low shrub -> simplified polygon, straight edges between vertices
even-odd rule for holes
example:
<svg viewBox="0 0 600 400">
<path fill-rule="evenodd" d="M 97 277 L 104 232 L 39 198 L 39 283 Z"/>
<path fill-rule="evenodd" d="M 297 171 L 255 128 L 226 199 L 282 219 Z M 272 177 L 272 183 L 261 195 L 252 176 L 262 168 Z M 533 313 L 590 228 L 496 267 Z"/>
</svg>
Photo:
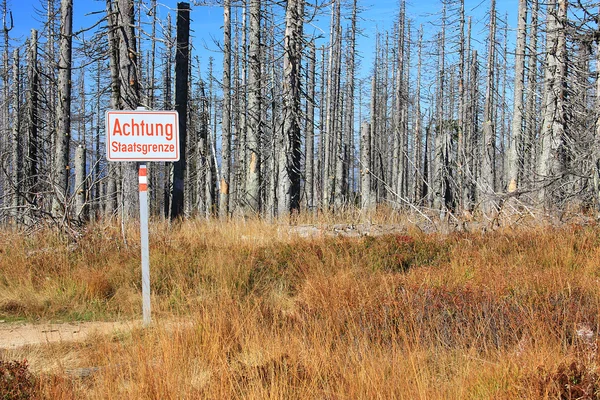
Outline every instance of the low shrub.
<svg viewBox="0 0 600 400">
<path fill-rule="evenodd" d="M 0 361 L 0 398 L 6 400 L 22 400 L 35 398 L 36 381 L 34 377 L 29 370 L 27 360 L 21 361 Z"/>
</svg>

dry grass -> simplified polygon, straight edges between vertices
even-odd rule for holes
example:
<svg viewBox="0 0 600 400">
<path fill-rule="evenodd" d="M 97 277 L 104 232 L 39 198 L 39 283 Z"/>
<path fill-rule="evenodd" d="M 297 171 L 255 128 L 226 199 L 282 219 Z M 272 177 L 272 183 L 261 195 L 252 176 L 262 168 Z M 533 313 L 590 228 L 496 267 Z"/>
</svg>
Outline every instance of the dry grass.
<svg viewBox="0 0 600 400">
<path fill-rule="evenodd" d="M 77 343 L 30 347 L 1 353 L 1 360 L 28 359 L 31 370 L 37 375 L 40 397 L 61 399 L 90 398 L 170 399 L 194 398 L 442 399 L 599 398 L 597 343 L 600 302 L 600 227 L 575 225 L 556 228 L 532 225 L 523 229 L 500 229 L 490 233 L 425 234 L 409 226 L 406 234 L 375 237 L 302 239 L 288 236 L 284 225 L 251 220 L 221 223 L 196 220 L 172 227 L 160 222 L 151 225 L 151 259 L 154 323 L 151 327 Z M 139 253 L 135 226 L 128 228 L 129 246 L 124 245 L 118 226 L 92 225 L 75 244 L 49 231 L 31 237 L 0 232 L 0 318 L 8 320 L 136 319 L 141 314 Z M 89 377 L 75 377 L 73 369 L 94 367 Z"/>
</svg>

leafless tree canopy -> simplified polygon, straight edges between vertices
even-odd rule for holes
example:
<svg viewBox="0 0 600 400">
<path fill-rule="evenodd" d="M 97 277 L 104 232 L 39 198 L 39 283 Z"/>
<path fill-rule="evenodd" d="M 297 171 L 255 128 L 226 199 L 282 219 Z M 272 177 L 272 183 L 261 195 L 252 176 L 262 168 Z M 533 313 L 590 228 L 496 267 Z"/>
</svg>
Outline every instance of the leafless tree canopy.
<svg viewBox="0 0 600 400">
<path fill-rule="evenodd" d="M 371 37 L 363 33 L 370 23 L 361 17 L 367 5 L 357 0 L 319 2 L 258 0 L 191 1 L 171 10 L 154 0 L 105 0 L 103 11 L 83 18 L 72 0 L 41 0 L 38 23 L 24 40 L 15 37 L 10 1 L 2 0 L 0 6 L 3 21 L 0 72 L 0 221 L 4 224 L 32 226 L 51 223 L 63 226 L 103 218 L 135 218 L 137 214 L 137 164 L 106 162 L 103 115 L 107 109 L 177 109 L 183 118 L 182 161 L 176 164 L 154 163 L 148 167 L 151 214 L 166 217 L 278 217 L 300 212 L 340 212 L 355 207 L 367 213 L 382 205 L 397 209 L 457 216 L 491 216 L 503 211 L 521 213 L 529 210 L 599 212 L 600 206 L 600 5 L 588 0 L 519 0 L 514 21 L 498 11 L 496 0 L 488 0 L 474 8 L 462 0 L 440 0 L 438 12 L 429 16 L 411 15 L 411 6 L 402 0 L 390 21 L 391 30 L 381 30 Z M 211 33 L 215 43 L 200 42 L 188 24 L 209 8 L 223 10 L 223 29 Z M 88 26 L 74 31 L 73 19 L 87 21 Z M 476 13 L 478 40 L 473 40 L 474 18 Z"/>
</svg>

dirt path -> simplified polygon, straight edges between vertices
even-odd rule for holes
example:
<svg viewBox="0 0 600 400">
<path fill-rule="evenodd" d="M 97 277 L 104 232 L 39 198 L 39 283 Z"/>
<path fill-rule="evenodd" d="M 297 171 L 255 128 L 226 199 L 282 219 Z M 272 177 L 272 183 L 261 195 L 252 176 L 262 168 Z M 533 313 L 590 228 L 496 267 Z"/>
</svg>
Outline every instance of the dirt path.
<svg viewBox="0 0 600 400">
<path fill-rule="evenodd" d="M 130 322 L 92 322 L 49 324 L 26 324 L 0 323 L 0 349 L 14 349 L 28 345 L 35 345 L 52 343 L 84 341 L 92 335 L 101 334 L 99 335 L 110 334 L 119 331 L 128 331 L 141 325 L 141 321 L 132 321 Z"/>
</svg>

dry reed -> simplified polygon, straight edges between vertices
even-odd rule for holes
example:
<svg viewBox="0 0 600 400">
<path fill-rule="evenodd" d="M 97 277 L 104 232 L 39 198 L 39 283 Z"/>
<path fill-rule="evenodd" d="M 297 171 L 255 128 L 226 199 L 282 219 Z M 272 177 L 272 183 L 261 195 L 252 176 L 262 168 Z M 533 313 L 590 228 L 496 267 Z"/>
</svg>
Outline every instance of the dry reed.
<svg viewBox="0 0 600 400">
<path fill-rule="evenodd" d="M 31 370 L 36 373 L 40 397 L 107 399 L 281 398 L 358 399 L 389 398 L 426 399 L 598 398 L 597 333 L 600 327 L 600 228 L 594 225 L 538 226 L 497 230 L 489 233 L 426 234 L 408 226 L 404 234 L 351 238 L 324 237 L 304 239 L 288 234 L 285 223 L 271 224 L 256 220 L 222 222 L 196 220 L 173 226 L 156 221 L 151 228 L 151 259 L 154 323 L 151 327 L 96 337 L 83 343 L 37 346 L 2 352 L 2 360 L 28 358 Z M 75 243 L 53 232 L 42 232 L 32 237 L 4 233 L 0 238 L 0 318 L 7 320 L 126 320 L 140 318 L 139 250 L 135 226 L 128 227 L 129 246 L 124 246 L 118 226 L 93 225 Z M 74 376 L 70 371 L 81 368 L 93 368 L 89 377 Z"/>
</svg>

